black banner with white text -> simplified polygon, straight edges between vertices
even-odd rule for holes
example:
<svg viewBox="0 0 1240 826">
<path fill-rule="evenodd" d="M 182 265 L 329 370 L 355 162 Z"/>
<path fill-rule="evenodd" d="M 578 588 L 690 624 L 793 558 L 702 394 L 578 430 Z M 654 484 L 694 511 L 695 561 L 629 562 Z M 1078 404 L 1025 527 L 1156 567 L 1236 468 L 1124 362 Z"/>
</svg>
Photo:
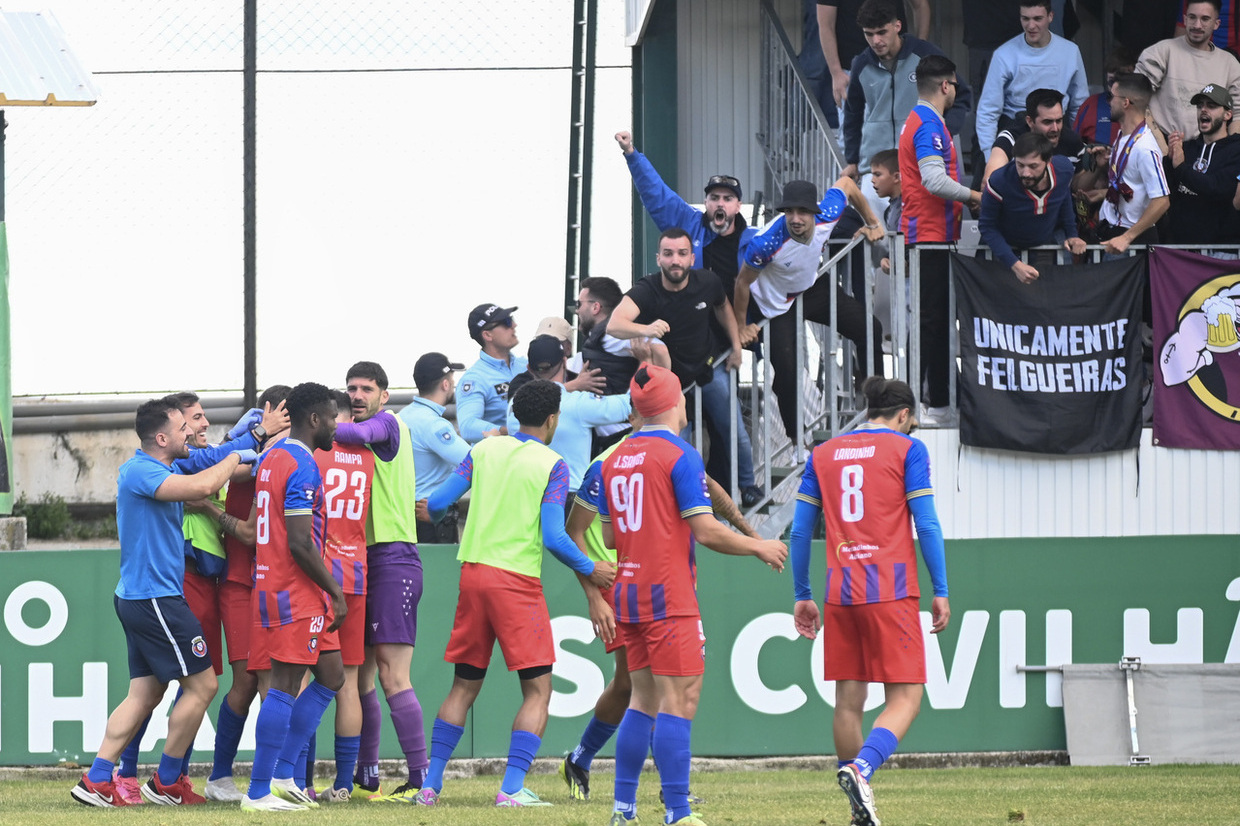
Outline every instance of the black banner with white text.
<svg viewBox="0 0 1240 826">
<path fill-rule="evenodd" d="M 1039 267 L 1039 277 L 1030 284 L 1021 284 L 1009 268 L 997 262 L 951 254 L 960 338 L 961 373 L 958 381 L 961 443 L 968 446 L 1053 454 L 1097 453 L 1137 447 L 1140 438 L 1142 383 L 1140 327 L 1144 260 L 1141 256 L 1099 264 Z"/>
</svg>

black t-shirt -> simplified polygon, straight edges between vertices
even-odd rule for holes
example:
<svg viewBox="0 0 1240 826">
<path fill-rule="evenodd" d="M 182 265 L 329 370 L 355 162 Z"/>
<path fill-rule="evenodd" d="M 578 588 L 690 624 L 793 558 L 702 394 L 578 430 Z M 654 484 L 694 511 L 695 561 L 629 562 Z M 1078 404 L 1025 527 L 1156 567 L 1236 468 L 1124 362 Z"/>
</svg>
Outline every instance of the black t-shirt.
<svg viewBox="0 0 1240 826">
<path fill-rule="evenodd" d="M 864 0 L 817 0 L 817 5 L 837 7 L 835 31 L 840 61 L 844 70 L 848 71 L 854 58 L 867 48 L 868 44 L 860 27 L 857 22 L 857 14 Z M 916 34 L 910 30 L 903 2 L 897 2 L 897 15 L 902 25 L 901 31 L 906 34 Z"/>
<path fill-rule="evenodd" d="M 664 288 L 661 273 L 650 274 L 636 283 L 626 295 L 638 306 L 637 324 L 648 324 L 658 319 L 666 321 L 670 329 L 662 339 L 668 349 L 673 371 L 685 387 L 696 381 L 708 382 L 711 376 L 709 360 L 714 353 L 715 342 L 711 329 L 710 320 L 725 298 L 722 284 L 716 274 L 707 270 L 691 269 L 683 289 L 673 292 Z"/>
<path fill-rule="evenodd" d="M 1056 155 L 1069 158 L 1074 165 L 1078 164 L 1084 151 L 1084 142 L 1076 132 L 1064 126 L 1061 132 L 1059 142 L 1052 152 Z M 1014 143 L 1017 138 L 1030 131 L 1024 120 L 1024 115 L 1018 113 L 1017 118 L 1012 124 L 997 135 L 993 147 L 1002 151 L 1011 161 Z"/>
<path fill-rule="evenodd" d="M 970 48 L 992 51 L 1008 40 L 1022 33 L 1019 0 L 963 0 L 962 6 L 964 31 L 963 36 L 964 43 Z M 980 90 L 976 90 L 975 95 L 980 95 Z"/>
</svg>

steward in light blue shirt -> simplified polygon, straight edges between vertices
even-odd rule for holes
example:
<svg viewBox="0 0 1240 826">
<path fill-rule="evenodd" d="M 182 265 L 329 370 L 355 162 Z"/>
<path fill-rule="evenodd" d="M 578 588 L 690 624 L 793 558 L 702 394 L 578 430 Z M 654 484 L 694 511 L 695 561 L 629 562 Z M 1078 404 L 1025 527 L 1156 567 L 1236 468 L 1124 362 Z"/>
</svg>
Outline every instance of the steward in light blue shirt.
<svg viewBox="0 0 1240 826">
<path fill-rule="evenodd" d="M 472 310 L 469 317 L 469 334 L 482 348 L 478 361 L 461 376 L 457 404 L 457 419 L 461 434 L 466 442 L 472 444 L 479 441 L 492 431 L 507 434 L 506 415 L 510 381 L 526 369 L 526 360 L 512 355 L 513 350 L 519 342 L 516 332 L 516 323 L 511 314 L 518 308 L 504 308 L 494 304 L 482 304 Z"/>
<path fill-rule="evenodd" d="M 413 375 L 419 394 L 412 403 L 399 411 L 398 416 L 409 428 L 416 472 L 416 499 L 428 499 L 452 473 L 469 452 L 469 444 L 457 434 L 452 425 L 443 415 L 447 404 L 452 402 L 455 385 L 453 371 L 465 369 L 462 364 L 450 362 L 443 354 L 431 352 L 418 358 Z"/>
</svg>

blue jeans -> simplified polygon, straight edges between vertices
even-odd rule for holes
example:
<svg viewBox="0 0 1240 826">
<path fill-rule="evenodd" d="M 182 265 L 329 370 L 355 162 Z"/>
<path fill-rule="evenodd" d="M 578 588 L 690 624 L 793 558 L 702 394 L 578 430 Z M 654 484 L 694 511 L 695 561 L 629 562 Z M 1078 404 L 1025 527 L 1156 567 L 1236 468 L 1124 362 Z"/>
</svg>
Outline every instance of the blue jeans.
<svg viewBox="0 0 1240 826">
<path fill-rule="evenodd" d="M 699 388 L 705 423 L 710 440 L 710 459 L 707 465 L 708 473 L 726 489 L 730 484 L 731 443 L 729 431 L 729 378 L 725 365 L 722 361 L 715 369 L 711 383 Z M 738 484 L 741 489 L 755 485 L 751 443 L 742 415 L 739 397 L 736 405 L 738 468 Z"/>
</svg>

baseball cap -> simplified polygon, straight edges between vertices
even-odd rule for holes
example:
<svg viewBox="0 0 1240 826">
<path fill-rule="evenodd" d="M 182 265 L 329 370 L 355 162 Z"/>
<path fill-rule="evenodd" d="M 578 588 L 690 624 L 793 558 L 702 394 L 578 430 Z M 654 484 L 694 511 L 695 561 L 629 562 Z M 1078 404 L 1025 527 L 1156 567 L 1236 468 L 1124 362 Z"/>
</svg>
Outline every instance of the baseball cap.
<svg viewBox="0 0 1240 826">
<path fill-rule="evenodd" d="M 481 343 L 481 331 L 489 326 L 511 320 L 512 314 L 518 307 L 504 308 L 494 304 L 480 304 L 470 312 L 468 321 L 469 335 L 477 342 Z"/>
<path fill-rule="evenodd" d="M 563 342 L 567 342 L 572 340 L 572 326 L 568 321 L 561 317 L 548 317 L 541 320 L 536 330 L 535 335 L 550 335 Z"/>
<path fill-rule="evenodd" d="M 452 362 L 442 353 L 431 352 L 423 355 L 416 361 L 413 373 L 413 377 L 416 385 L 420 387 L 427 387 L 434 384 L 452 372 L 466 369 L 464 364 Z"/>
<path fill-rule="evenodd" d="M 528 350 L 528 364 L 531 371 L 543 372 L 557 366 L 565 357 L 561 342 L 555 336 L 543 334 L 537 336 L 530 342 Z"/>
<path fill-rule="evenodd" d="M 1232 102 L 1230 94 L 1227 87 L 1217 84 L 1209 84 L 1191 98 L 1190 104 L 1195 106 L 1200 104 L 1203 99 L 1208 100 L 1229 110 L 1232 109 Z"/>
<path fill-rule="evenodd" d="M 742 192 L 740 183 L 738 179 L 732 176 L 719 174 L 711 177 L 706 184 L 704 188 L 704 193 L 708 194 L 712 189 L 721 188 L 725 188 L 733 192 L 738 199 L 742 199 Z"/>
<path fill-rule="evenodd" d="M 804 180 L 792 180 L 787 183 L 783 189 L 782 198 L 775 208 L 781 210 L 797 208 L 804 209 L 816 214 L 821 213 L 818 202 L 819 198 L 817 187 L 811 182 Z"/>
<path fill-rule="evenodd" d="M 671 370 L 644 362 L 635 373 L 630 383 L 630 394 L 633 406 L 642 417 L 651 418 L 675 407 L 682 393 L 680 381 Z"/>
</svg>

